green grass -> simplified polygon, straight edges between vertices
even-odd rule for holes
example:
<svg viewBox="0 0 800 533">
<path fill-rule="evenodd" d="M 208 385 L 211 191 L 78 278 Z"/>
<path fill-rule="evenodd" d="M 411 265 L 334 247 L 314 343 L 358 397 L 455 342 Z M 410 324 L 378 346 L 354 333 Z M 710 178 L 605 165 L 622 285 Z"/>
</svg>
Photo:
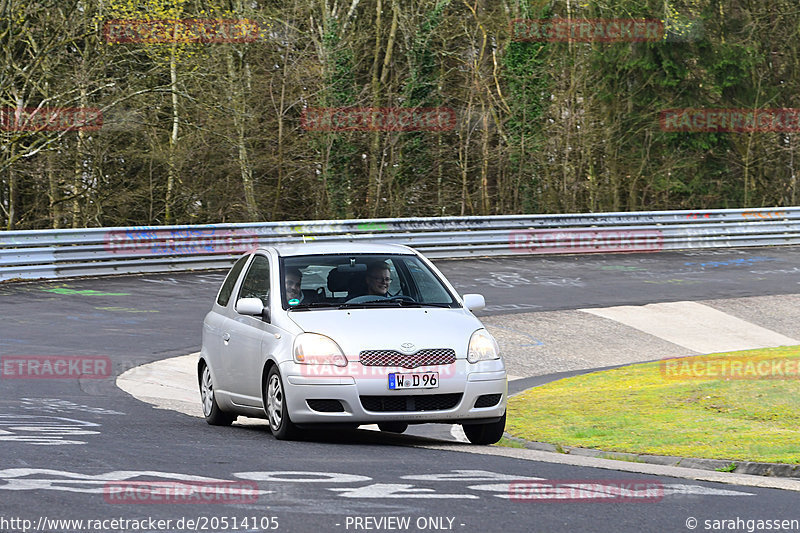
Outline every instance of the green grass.
<svg viewBox="0 0 800 533">
<path fill-rule="evenodd" d="M 573 377 L 532 389 L 510 399 L 506 429 L 509 434 L 528 440 L 568 446 L 633 453 L 796 464 L 800 462 L 800 372 L 774 379 L 730 379 L 702 378 L 674 379 L 663 372 L 662 361 Z M 800 346 L 745 351 L 684 359 L 689 362 L 699 359 L 759 361 L 763 360 L 787 362 L 800 366 Z"/>
<path fill-rule="evenodd" d="M 643 460 L 633 455 L 615 455 L 604 453 L 597 456 L 600 458 L 612 460 L 616 460 L 626 462 L 639 463 L 643 463 Z"/>
<path fill-rule="evenodd" d="M 728 466 L 714 469 L 717 471 L 724 472 L 732 472 L 737 468 L 737 464 L 733 462 L 728 465 Z"/>
<path fill-rule="evenodd" d="M 524 444 L 520 442 L 506 438 L 507 437 L 502 437 L 499 442 L 496 443 L 496 445 L 505 447 L 514 448 L 525 448 Z"/>
</svg>

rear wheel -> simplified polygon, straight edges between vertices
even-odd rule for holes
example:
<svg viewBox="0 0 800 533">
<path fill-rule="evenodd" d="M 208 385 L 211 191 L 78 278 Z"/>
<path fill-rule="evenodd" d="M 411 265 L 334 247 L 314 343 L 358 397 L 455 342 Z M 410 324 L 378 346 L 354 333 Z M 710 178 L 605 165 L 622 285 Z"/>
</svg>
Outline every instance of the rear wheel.
<svg viewBox="0 0 800 533">
<path fill-rule="evenodd" d="M 463 430 L 468 439 L 472 444 L 483 445 L 493 444 L 499 441 L 503 436 L 506 419 L 506 414 L 504 413 L 501 419 L 496 422 L 481 424 L 463 424 Z"/>
<path fill-rule="evenodd" d="M 276 439 L 281 440 L 291 440 L 297 437 L 299 432 L 298 428 L 290 419 L 284 390 L 280 374 L 276 365 L 270 369 L 265 386 L 265 402 L 266 412 L 271 430 Z"/>
<path fill-rule="evenodd" d="M 384 432 L 398 433 L 402 433 L 406 431 L 409 425 L 409 424 L 402 422 L 383 422 L 378 424 L 379 429 Z"/>
<path fill-rule="evenodd" d="M 213 383 L 209 367 L 204 363 L 200 381 L 200 389 L 203 412 L 207 423 L 211 425 L 225 426 L 230 425 L 238 416 L 222 411 L 216 402 Z"/>
</svg>

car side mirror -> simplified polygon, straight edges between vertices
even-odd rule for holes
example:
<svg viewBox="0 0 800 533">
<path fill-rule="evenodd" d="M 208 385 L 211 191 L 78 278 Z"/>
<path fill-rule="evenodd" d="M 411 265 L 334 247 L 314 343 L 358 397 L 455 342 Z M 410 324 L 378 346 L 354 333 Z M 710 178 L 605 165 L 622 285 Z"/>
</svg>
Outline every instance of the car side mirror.
<svg viewBox="0 0 800 533">
<path fill-rule="evenodd" d="M 477 311 L 483 309 L 486 305 L 484 297 L 480 294 L 464 294 L 462 298 L 464 303 L 465 307 L 471 311 Z"/>
<path fill-rule="evenodd" d="M 269 308 L 264 306 L 262 301 L 258 298 L 241 298 L 236 303 L 235 309 L 239 314 L 257 316 L 268 322 L 270 321 L 270 317 Z"/>
</svg>

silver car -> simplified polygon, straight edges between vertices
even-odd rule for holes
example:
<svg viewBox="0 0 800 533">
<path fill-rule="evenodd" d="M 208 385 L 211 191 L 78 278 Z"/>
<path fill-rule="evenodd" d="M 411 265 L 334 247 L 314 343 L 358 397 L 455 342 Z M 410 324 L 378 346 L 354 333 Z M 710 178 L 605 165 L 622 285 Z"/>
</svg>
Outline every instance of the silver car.
<svg viewBox="0 0 800 533">
<path fill-rule="evenodd" d="M 205 419 L 212 425 L 230 425 L 238 415 L 266 418 L 276 439 L 293 439 L 300 429 L 377 424 L 382 431 L 404 432 L 410 423 L 459 423 L 472 444 L 492 444 L 501 438 L 505 424 L 507 381 L 505 366 L 496 342 L 472 312 L 486 305 L 481 294 L 459 295 L 430 261 L 411 248 L 396 245 L 311 243 L 296 246 L 259 248 L 239 258 L 229 272 L 204 323 L 201 350 L 197 370 Z"/>
</svg>

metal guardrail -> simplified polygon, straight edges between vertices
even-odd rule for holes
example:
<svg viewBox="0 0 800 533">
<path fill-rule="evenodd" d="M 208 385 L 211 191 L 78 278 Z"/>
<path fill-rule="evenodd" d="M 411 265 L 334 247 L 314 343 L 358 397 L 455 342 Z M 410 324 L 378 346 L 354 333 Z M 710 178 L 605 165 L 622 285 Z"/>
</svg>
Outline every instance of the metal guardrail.
<svg viewBox="0 0 800 533">
<path fill-rule="evenodd" d="M 228 267 L 237 256 L 257 245 L 296 244 L 311 240 L 321 242 L 389 242 L 409 245 L 433 258 L 448 258 L 509 255 L 615 252 L 649 252 L 680 249 L 742 247 L 800 244 L 800 207 L 776 208 L 548 215 L 520 215 L 477 217 L 456 217 L 248 223 L 183 226 L 123 227 L 54 230 L 0 231 L 0 280 L 50 278 L 190 270 Z"/>
</svg>

